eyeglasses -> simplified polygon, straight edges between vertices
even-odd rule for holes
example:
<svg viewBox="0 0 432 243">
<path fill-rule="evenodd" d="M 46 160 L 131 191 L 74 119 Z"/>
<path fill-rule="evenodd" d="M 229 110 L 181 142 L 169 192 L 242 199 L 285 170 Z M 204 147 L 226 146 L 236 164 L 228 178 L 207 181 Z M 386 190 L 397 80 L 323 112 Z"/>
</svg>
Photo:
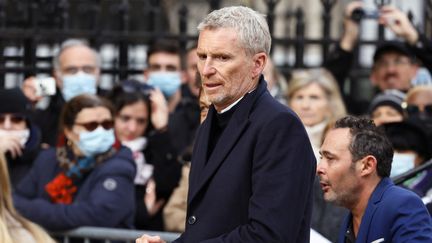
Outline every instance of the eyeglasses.
<svg viewBox="0 0 432 243">
<path fill-rule="evenodd" d="M 79 73 L 77 72 L 81 70 L 85 73 L 90 74 L 94 74 L 97 68 L 94 66 L 89 65 L 85 65 L 80 67 L 76 66 L 72 66 L 66 67 L 62 70 L 63 73 L 68 74 L 74 74 Z"/>
<path fill-rule="evenodd" d="M 0 114 L 0 123 L 4 123 L 5 122 L 7 117 L 9 117 L 10 122 L 15 124 L 20 123 L 24 121 L 25 121 L 25 116 L 20 114 Z"/>
<path fill-rule="evenodd" d="M 93 131 L 100 126 L 101 126 L 106 130 L 112 129 L 114 125 L 114 122 L 111 120 L 105 120 L 101 122 L 94 122 L 96 121 L 84 123 L 75 123 L 75 125 L 79 125 L 84 127 L 86 130 L 90 132 Z"/>
<path fill-rule="evenodd" d="M 417 115 L 421 112 L 419 107 L 415 105 L 407 105 L 405 109 L 409 115 Z M 429 115 L 432 116 L 432 104 L 429 104 L 424 106 L 424 113 Z"/>
<path fill-rule="evenodd" d="M 375 66 L 379 68 L 387 68 L 390 66 L 401 67 L 408 64 L 413 63 L 407 58 L 397 58 L 393 60 L 380 60 L 376 62 Z"/>
</svg>

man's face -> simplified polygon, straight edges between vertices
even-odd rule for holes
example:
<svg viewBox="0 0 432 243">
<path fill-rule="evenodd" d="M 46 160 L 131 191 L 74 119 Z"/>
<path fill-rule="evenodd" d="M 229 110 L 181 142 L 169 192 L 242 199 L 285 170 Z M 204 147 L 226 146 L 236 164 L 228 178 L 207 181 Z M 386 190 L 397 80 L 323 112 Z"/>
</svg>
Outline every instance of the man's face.
<svg viewBox="0 0 432 243">
<path fill-rule="evenodd" d="M 254 88 L 257 82 L 259 73 L 261 72 L 265 64 L 266 58 L 265 54 L 261 53 L 250 56 L 246 54 L 245 49 L 241 46 L 236 31 L 231 28 L 220 28 L 216 29 L 206 29 L 201 31 L 199 36 L 197 52 L 198 56 L 198 69 L 202 78 L 203 89 L 209 100 L 215 106 L 216 110 L 220 111 L 236 101 Z M 258 58 L 264 58 L 264 63 L 260 64 Z"/>
<path fill-rule="evenodd" d="M 418 66 L 415 64 L 406 56 L 397 52 L 388 52 L 383 54 L 375 63 L 370 78 L 373 84 L 378 87 L 381 91 L 389 89 L 396 89 L 406 91 L 411 87 L 411 81 L 417 72 Z"/>
<path fill-rule="evenodd" d="M 72 46 L 65 49 L 62 53 L 59 58 L 60 69 L 58 75 L 57 81 L 59 87 L 63 87 L 62 79 L 58 76 L 73 75 L 79 72 L 81 72 L 95 76 L 97 81 L 99 80 L 100 69 L 97 63 L 97 60 L 94 52 L 89 48 L 85 46 Z"/>
<path fill-rule="evenodd" d="M 149 73 L 154 72 L 179 72 L 181 69 L 181 60 L 180 56 L 181 55 L 164 52 L 156 52 L 151 55 L 148 60 L 148 67 L 145 73 L 146 77 Z"/>
<path fill-rule="evenodd" d="M 189 88 L 194 95 L 198 97 L 199 93 L 199 87 L 197 84 L 197 75 L 198 67 L 197 69 L 198 57 L 196 51 L 196 49 L 191 49 L 187 54 L 187 65 L 186 70 L 187 76 L 187 80 Z"/>
<path fill-rule="evenodd" d="M 349 146 L 351 137 L 349 128 L 338 128 L 329 131 L 320 149 L 321 159 L 317 167 L 317 174 L 320 178 L 320 182 L 324 195 L 324 199 L 329 202 L 333 202 L 337 205 L 347 207 L 357 201 L 357 199 L 360 189 L 359 177 L 356 167 L 358 163 L 353 163 L 351 154 L 349 150 Z"/>
</svg>

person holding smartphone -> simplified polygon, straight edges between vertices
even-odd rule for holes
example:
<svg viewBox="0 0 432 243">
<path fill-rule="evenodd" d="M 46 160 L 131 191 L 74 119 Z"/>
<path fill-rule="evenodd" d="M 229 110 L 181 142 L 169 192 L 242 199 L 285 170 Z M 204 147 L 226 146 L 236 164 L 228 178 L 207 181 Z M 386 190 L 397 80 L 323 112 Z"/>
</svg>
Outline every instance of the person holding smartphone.
<svg viewBox="0 0 432 243">
<path fill-rule="evenodd" d="M 98 90 L 98 86 L 100 74 L 100 57 L 97 51 L 88 45 L 86 41 L 77 39 L 68 39 L 62 43 L 58 52 L 53 59 L 53 73 L 51 78 L 42 78 L 30 77 L 23 81 L 22 89 L 24 93 L 34 106 L 31 116 L 37 125 L 41 128 L 42 134 L 42 142 L 45 147 L 55 146 L 57 141 L 58 122 L 61 109 L 65 102 L 80 94 L 100 94 L 102 90 Z"/>
<path fill-rule="evenodd" d="M 8 164 L 9 172 L 11 179 L 11 184 L 13 188 L 17 185 L 20 180 L 26 175 L 32 164 L 40 149 L 40 143 L 41 135 L 39 129 L 31 121 L 28 116 L 28 112 L 29 102 L 19 88 L 12 89 L 0 89 L 0 153 L 4 153 Z"/>
</svg>

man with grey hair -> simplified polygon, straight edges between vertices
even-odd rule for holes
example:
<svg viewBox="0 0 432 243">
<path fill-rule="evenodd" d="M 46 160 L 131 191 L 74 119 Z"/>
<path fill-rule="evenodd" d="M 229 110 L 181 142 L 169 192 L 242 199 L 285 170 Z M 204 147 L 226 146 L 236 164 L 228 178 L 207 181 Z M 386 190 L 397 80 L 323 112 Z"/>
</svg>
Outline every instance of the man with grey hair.
<svg viewBox="0 0 432 243">
<path fill-rule="evenodd" d="M 199 59 L 198 68 L 202 81 L 203 90 L 211 103 L 207 117 L 198 130 L 191 165 L 186 223 L 186 230 L 176 242 L 309 242 L 312 194 L 312 185 L 316 167 L 316 163 L 308 137 L 301 122 L 293 112 L 273 98 L 266 88 L 266 82 L 261 74 L 268 59 L 271 42 L 268 26 L 263 16 L 249 8 L 236 6 L 223 8 L 212 12 L 198 25 L 199 35 L 197 54 Z M 158 236 L 145 235 L 135 241 L 139 243 L 165 242 Z"/>
<path fill-rule="evenodd" d="M 37 93 L 36 88 L 37 82 L 35 77 L 29 77 L 24 81 L 22 86 L 23 92 L 30 101 L 35 104 L 35 108 L 32 117 L 35 122 L 42 130 L 42 142 L 46 145 L 54 146 L 57 140 L 57 131 L 59 115 L 64 103 L 76 96 L 85 93 L 96 94 L 100 73 L 100 58 L 97 52 L 89 46 L 86 41 L 78 39 L 68 39 L 62 43 L 60 48 L 53 60 L 53 76 L 55 80 L 51 85 L 55 86 L 56 91 L 55 94 L 45 94 L 41 95 Z"/>
</svg>

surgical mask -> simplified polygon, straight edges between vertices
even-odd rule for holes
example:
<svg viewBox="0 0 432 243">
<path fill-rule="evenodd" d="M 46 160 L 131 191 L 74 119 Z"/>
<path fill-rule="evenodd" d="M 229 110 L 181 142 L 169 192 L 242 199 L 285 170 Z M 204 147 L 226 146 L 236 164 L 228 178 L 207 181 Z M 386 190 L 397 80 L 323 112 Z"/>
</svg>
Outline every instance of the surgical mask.
<svg viewBox="0 0 432 243">
<path fill-rule="evenodd" d="M 62 90 L 63 96 L 66 101 L 68 101 L 78 95 L 86 93 L 91 94 L 96 94 L 96 76 L 92 75 L 83 72 L 79 72 L 76 74 L 70 75 L 66 75 L 62 76 L 63 86 Z"/>
<path fill-rule="evenodd" d="M 391 177 L 393 177 L 399 175 L 412 169 L 415 167 L 415 156 L 414 154 L 400 153 L 394 153 L 391 171 Z"/>
<path fill-rule="evenodd" d="M 30 135 L 30 131 L 29 129 L 17 130 L 8 130 L 0 129 L 0 139 L 4 139 L 4 137 L 15 137 L 19 142 L 22 147 L 26 144 L 28 140 Z"/>
<path fill-rule="evenodd" d="M 168 98 L 172 96 L 177 90 L 180 86 L 181 82 L 180 75 L 178 72 L 151 72 L 148 79 L 147 83 L 152 86 L 155 87 L 159 88 L 164 95 Z"/>
<path fill-rule="evenodd" d="M 138 138 L 131 140 L 127 141 L 123 141 L 122 144 L 127 147 L 133 152 L 141 151 L 145 149 L 147 144 L 147 138 L 145 137 L 138 137 Z"/>
<path fill-rule="evenodd" d="M 84 131 L 79 133 L 79 140 L 76 144 L 80 150 L 84 155 L 88 157 L 97 155 L 107 151 L 111 148 L 115 141 L 114 129 L 105 130 L 102 126 L 100 126 L 92 132 Z"/>
</svg>

